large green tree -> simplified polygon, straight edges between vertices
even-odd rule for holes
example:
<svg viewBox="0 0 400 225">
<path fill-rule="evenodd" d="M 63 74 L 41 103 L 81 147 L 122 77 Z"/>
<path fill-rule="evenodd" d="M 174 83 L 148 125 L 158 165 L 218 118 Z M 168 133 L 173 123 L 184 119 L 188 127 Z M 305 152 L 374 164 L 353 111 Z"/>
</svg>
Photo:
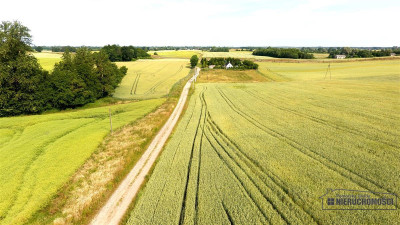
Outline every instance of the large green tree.
<svg viewBox="0 0 400 225">
<path fill-rule="evenodd" d="M 76 54 L 70 55 L 68 48 L 64 54 L 62 60 L 55 67 L 51 75 L 42 69 L 35 57 L 28 53 L 33 50 L 30 46 L 32 41 L 29 33 L 29 29 L 16 21 L 17 22 L 2 22 L 0 25 L 0 116 L 9 116 L 23 114 L 30 114 L 39 113 L 45 110 L 53 108 L 63 109 L 80 106 L 111 94 L 127 72 L 127 68 L 123 67 L 119 68 L 109 60 L 108 55 L 103 52 L 93 54 L 89 48 L 80 48 L 76 49 Z"/>
<path fill-rule="evenodd" d="M 197 65 L 199 60 L 197 55 L 193 55 L 190 60 L 191 67 L 193 68 Z"/>
<path fill-rule="evenodd" d="M 7 21 L 0 23 L 0 116 L 16 115 L 23 113 L 38 113 L 49 107 L 48 102 L 48 95 L 45 94 L 46 88 L 46 79 L 49 75 L 40 66 L 36 58 L 28 54 L 28 51 L 32 51 L 31 45 L 31 39 L 30 30 L 17 21 L 12 22 Z"/>
<path fill-rule="evenodd" d="M 64 53 L 61 62 L 55 65 L 51 78 L 51 82 L 54 92 L 52 103 L 53 106 L 61 109 L 77 107 L 93 101 L 99 98 L 107 96 L 113 93 L 115 89 L 120 82 L 127 71 L 126 67 L 119 68 L 108 59 L 108 55 L 103 52 L 93 53 L 87 48 L 79 48 L 73 57 L 68 51 Z"/>
</svg>

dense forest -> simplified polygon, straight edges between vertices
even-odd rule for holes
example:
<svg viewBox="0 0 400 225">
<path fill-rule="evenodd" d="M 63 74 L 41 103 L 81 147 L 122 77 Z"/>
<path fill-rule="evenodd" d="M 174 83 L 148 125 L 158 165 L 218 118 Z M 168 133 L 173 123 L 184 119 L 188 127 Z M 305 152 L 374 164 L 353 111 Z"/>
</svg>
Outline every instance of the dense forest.
<svg viewBox="0 0 400 225">
<path fill-rule="evenodd" d="M 202 68 L 206 68 L 211 65 L 215 65 L 216 70 L 217 69 L 225 69 L 225 66 L 229 63 L 231 63 L 234 67 L 230 69 L 258 69 L 258 64 L 255 63 L 249 60 L 243 60 L 243 61 L 237 58 L 233 58 L 229 57 L 230 58 L 212 58 L 208 59 L 206 58 L 202 58 L 200 62 Z"/>
<path fill-rule="evenodd" d="M 142 58 L 150 58 L 150 56 L 146 51 L 141 48 L 137 48 L 132 46 L 122 46 L 122 47 L 118 45 L 106 45 L 99 51 L 108 55 L 109 59 L 113 62 L 120 61 L 130 61 Z"/>
<path fill-rule="evenodd" d="M 294 48 L 275 48 L 267 47 L 269 48 L 261 49 L 256 49 L 253 53 L 253 55 L 263 56 L 267 56 L 279 58 L 284 58 L 303 59 L 310 59 L 314 58 L 313 54 L 302 52 L 301 50 Z"/>
<path fill-rule="evenodd" d="M 57 63 L 52 73 L 43 70 L 39 64 L 37 59 L 28 52 L 32 51 L 30 30 L 18 22 L 1 22 L 0 28 L 0 116 L 9 116 L 23 114 L 30 114 L 39 113 L 53 108 L 62 109 L 77 107 L 96 100 L 96 99 L 110 95 L 114 90 L 127 72 L 127 68 L 123 67 L 119 68 L 109 60 L 107 55 L 103 52 L 93 54 L 89 48 L 78 48 L 73 57 L 68 51 L 64 53 L 61 62 Z"/>
</svg>

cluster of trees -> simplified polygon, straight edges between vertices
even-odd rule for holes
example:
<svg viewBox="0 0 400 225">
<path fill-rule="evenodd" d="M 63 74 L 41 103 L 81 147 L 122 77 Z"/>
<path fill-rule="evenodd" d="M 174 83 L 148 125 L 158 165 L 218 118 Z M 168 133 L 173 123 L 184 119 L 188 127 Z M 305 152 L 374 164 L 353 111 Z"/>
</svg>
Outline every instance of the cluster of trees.
<svg viewBox="0 0 400 225">
<path fill-rule="evenodd" d="M 193 55 L 190 59 L 191 68 L 193 68 L 198 64 L 198 60 L 199 60 L 197 55 Z"/>
<path fill-rule="evenodd" d="M 232 69 L 258 69 L 258 64 L 257 64 L 252 61 L 248 60 L 243 60 L 243 61 L 237 58 L 233 58 L 229 57 L 230 58 L 212 58 L 208 59 L 206 58 L 202 58 L 200 62 L 202 68 L 206 68 L 211 65 L 215 65 L 216 70 L 217 69 L 225 69 L 226 65 L 229 63 L 231 63 L 233 67 Z"/>
<path fill-rule="evenodd" d="M 119 61 L 130 61 L 135 60 L 141 58 L 149 58 L 151 57 L 146 51 L 141 48 L 137 48 L 132 46 L 122 46 L 122 47 L 118 45 L 106 45 L 99 51 L 108 55 L 110 61 L 114 62 Z"/>
<path fill-rule="evenodd" d="M 86 48 L 78 48 L 73 57 L 68 51 L 64 53 L 62 61 L 57 64 L 51 74 L 41 68 L 36 58 L 28 53 L 32 51 L 31 44 L 31 36 L 28 28 L 16 21 L 14 22 L 2 22 L 0 25 L 0 116 L 9 116 L 21 114 L 30 114 L 39 113 L 45 110 L 54 108 L 61 109 L 77 107 L 93 101 L 99 98 L 104 97 L 112 93 L 127 71 L 126 67 L 119 68 L 109 60 L 107 55 L 103 53 L 92 53 L 90 49 Z"/>
<path fill-rule="evenodd" d="M 211 47 L 210 52 L 229 52 L 229 48 L 227 47 Z"/>
<path fill-rule="evenodd" d="M 269 48 L 261 49 L 256 49 L 253 53 L 253 55 L 263 56 L 267 56 L 279 58 L 284 58 L 303 59 L 310 59 L 314 58 L 313 54 L 302 52 L 301 50 L 294 48 L 275 48 L 267 47 Z"/>
<path fill-rule="evenodd" d="M 328 50 L 329 54 L 329 58 L 334 58 L 336 54 L 337 55 L 346 55 L 347 58 L 363 58 L 376 57 L 391 56 L 389 55 L 397 50 L 387 49 L 374 50 L 368 49 L 362 49 L 346 47 L 342 47 L 344 48 L 331 48 Z"/>
</svg>

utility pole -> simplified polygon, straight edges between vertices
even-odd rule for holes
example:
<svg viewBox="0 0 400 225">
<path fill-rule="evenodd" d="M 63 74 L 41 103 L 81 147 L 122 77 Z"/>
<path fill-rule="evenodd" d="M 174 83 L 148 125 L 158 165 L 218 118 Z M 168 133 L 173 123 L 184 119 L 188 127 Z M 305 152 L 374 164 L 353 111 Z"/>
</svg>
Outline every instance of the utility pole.
<svg viewBox="0 0 400 225">
<path fill-rule="evenodd" d="M 330 80 L 331 78 L 331 74 L 330 63 L 329 63 L 325 76 L 324 80 L 325 78 L 326 80 L 327 76 L 328 70 L 330 74 Z"/>
<path fill-rule="evenodd" d="M 111 108 L 109 108 L 109 112 L 110 124 L 110 131 L 111 135 L 113 131 L 112 127 L 112 123 L 111 112 Z"/>
</svg>

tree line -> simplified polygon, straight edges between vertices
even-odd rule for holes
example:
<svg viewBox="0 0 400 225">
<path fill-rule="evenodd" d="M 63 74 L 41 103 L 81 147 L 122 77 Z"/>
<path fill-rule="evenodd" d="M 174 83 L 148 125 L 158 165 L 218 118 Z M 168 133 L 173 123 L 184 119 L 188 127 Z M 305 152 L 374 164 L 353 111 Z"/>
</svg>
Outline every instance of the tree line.
<svg viewBox="0 0 400 225">
<path fill-rule="evenodd" d="M 34 46 L 33 49 L 37 52 L 42 52 L 43 50 L 55 52 L 63 52 L 67 51 L 72 52 L 77 52 L 75 51 L 79 48 L 85 47 L 93 51 L 96 51 L 101 49 L 101 47 L 95 46 L 83 46 L 79 47 L 69 46 Z"/>
<path fill-rule="evenodd" d="M 110 61 L 114 62 L 119 61 L 129 61 L 136 60 L 142 58 L 151 58 L 151 57 L 144 49 L 131 46 L 121 46 L 117 45 L 113 44 L 115 45 L 107 45 L 103 47 L 100 51 L 108 55 Z"/>
<path fill-rule="evenodd" d="M 0 116 L 10 116 L 22 114 L 33 114 L 42 112 L 51 109 L 60 109 L 73 108 L 94 101 L 99 98 L 107 96 L 112 93 L 127 72 L 127 67 L 118 68 L 115 63 L 110 62 L 107 55 L 103 52 L 93 53 L 87 48 L 78 48 L 73 56 L 67 50 L 63 55 L 62 60 L 56 64 L 52 74 L 42 69 L 36 58 L 28 53 L 32 51 L 31 44 L 31 36 L 28 28 L 16 21 L 12 22 L 6 22 L 0 23 Z"/>
<path fill-rule="evenodd" d="M 279 58 L 284 58 L 303 59 L 313 59 L 315 55 L 308 53 L 302 52 L 301 50 L 294 48 L 273 48 L 269 47 L 267 48 L 261 49 L 257 49 L 253 51 L 253 55 L 263 56 L 267 56 Z"/>
<path fill-rule="evenodd" d="M 388 49 L 373 50 L 369 49 L 362 49 L 346 47 L 342 47 L 344 48 L 332 48 L 328 50 L 329 54 L 329 58 L 333 58 L 337 55 L 346 55 L 347 58 L 360 58 L 379 57 L 390 56 L 392 52 L 397 54 L 400 53 L 400 50 L 394 49 L 396 50 Z"/>
<path fill-rule="evenodd" d="M 227 47 L 211 47 L 210 52 L 229 52 L 229 48 Z"/>
<path fill-rule="evenodd" d="M 243 60 L 243 61 L 237 58 L 233 58 L 229 57 L 227 58 L 212 58 L 208 59 L 206 58 L 202 58 L 200 62 L 202 68 L 206 68 L 211 65 L 215 65 L 215 67 L 213 68 L 220 69 L 225 69 L 227 64 L 231 63 L 233 67 L 232 69 L 258 69 L 258 64 L 254 63 L 253 61 L 247 60 Z"/>
</svg>

